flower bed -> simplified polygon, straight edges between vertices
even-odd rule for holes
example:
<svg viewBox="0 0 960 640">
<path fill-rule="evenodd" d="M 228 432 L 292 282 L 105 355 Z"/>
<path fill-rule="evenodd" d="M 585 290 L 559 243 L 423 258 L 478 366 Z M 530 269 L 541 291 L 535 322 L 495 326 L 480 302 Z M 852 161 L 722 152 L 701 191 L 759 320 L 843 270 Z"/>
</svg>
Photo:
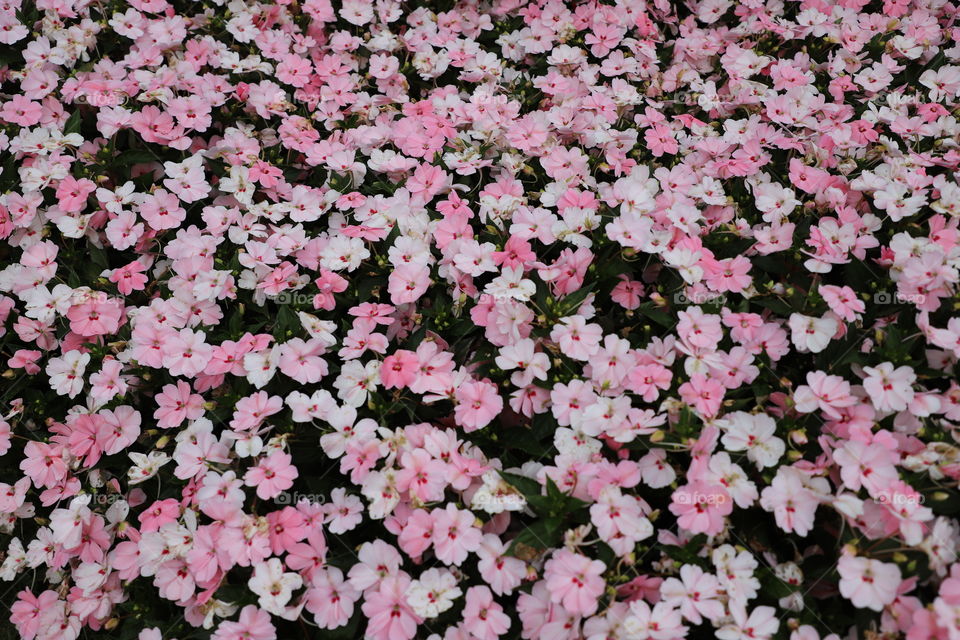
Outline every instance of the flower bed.
<svg viewBox="0 0 960 640">
<path fill-rule="evenodd" d="M 0 597 L 9 612 L 0 637 L 46 640 L 81 638 L 259 640 L 303 638 L 592 640 L 960 639 L 958 386 L 960 245 L 960 32 L 956 4 L 939 0 L 692 0 L 430 2 L 179 0 L 9 0 L 0 7 Z"/>
</svg>

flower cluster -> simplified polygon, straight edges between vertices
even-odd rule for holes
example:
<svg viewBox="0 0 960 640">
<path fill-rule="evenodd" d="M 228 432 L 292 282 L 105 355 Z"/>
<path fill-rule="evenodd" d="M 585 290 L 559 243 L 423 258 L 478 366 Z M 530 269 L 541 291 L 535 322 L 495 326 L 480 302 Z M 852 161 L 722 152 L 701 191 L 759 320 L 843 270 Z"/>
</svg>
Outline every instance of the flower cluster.
<svg viewBox="0 0 960 640">
<path fill-rule="evenodd" d="M 960 368 L 960 8 L 953 0 L 273 0 L 2 0 L 0 17 L 0 586 L 8 627 L 23 640 L 86 638 L 260 640 L 319 637 L 382 640 L 680 640 L 838 640 L 842 638 L 960 639 Z"/>
</svg>

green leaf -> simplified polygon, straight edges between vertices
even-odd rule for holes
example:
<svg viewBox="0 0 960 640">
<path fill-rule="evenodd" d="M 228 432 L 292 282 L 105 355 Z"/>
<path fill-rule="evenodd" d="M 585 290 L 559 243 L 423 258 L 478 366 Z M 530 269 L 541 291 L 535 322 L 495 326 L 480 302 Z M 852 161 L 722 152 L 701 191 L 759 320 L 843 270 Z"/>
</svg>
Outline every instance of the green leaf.
<svg viewBox="0 0 960 640">
<path fill-rule="evenodd" d="M 76 109 L 66 122 L 63 133 L 65 134 L 80 133 L 82 122 L 82 113 L 80 109 Z"/>
<path fill-rule="evenodd" d="M 131 149 L 118 154 L 115 158 L 116 166 L 131 166 L 136 164 L 156 162 L 160 160 L 154 152 L 148 149 Z"/>
<path fill-rule="evenodd" d="M 501 471 L 499 473 L 503 479 L 523 494 L 525 498 L 529 501 L 531 497 L 537 497 L 541 496 L 541 485 L 535 480 L 517 474 Z"/>
<path fill-rule="evenodd" d="M 586 299 L 594 290 L 596 284 L 591 284 L 590 286 L 584 287 L 562 298 L 556 305 L 557 313 L 557 317 L 565 317 L 576 312 Z"/>
<path fill-rule="evenodd" d="M 513 555 L 522 544 L 539 551 L 555 547 L 563 538 L 562 518 L 556 517 L 540 519 L 524 529 L 515 537 L 507 551 L 507 555 Z"/>
<path fill-rule="evenodd" d="M 636 309 L 639 313 L 660 325 L 671 330 L 675 323 L 671 315 L 651 302 L 642 304 Z"/>
</svg>

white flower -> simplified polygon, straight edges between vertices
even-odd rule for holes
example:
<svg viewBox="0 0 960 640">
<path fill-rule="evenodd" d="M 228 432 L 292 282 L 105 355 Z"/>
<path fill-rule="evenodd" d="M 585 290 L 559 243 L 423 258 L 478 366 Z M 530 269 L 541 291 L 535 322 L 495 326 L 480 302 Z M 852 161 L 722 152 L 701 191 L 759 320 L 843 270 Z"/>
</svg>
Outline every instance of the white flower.
<svg viewBox="0 0 960 640">
<path fill-rule="evenodd" d="M 520 369 L 511 376 L 511 383 L 519 387 L 525 387 L 531 384 L 534 378 L 546 380 L 550 364 L 549 357 L 544 353 L 535 353 L 535 342 L 527 337 L 512 344 L 501 347 L 500 353 L 495 360 L 498 367 L 504 370 Z"/>
<path fill-rule="evenodd" d="M 110 575 L 110 569 L 108 565 L 104 563 L 92 562 L 82 562 L 79 566 L 73 570 L 72 575 L 75 584 L 88 596 L 105 584 Z"/>
<path fill-rule="evenodd" d="M 73 303 L 73 289 L 63 284 L 59 284 L 53 287 L 52 291 L 43 286 L 37 286 L 19 293 L 19 297 L 25 302 L 26 310 L 25 315 L 46 324 L 50 323 L 55 319 L 57 314 L 65 315 Z"/>
<path fill-rule="evenodd" d="M 431 618 L 435 617 L 451 608 L 456 600 L 463 592 L 458 588 L 456 577 L 449 571 L 432 568 L 425 571 L 418 580 L 411 582 L 405 593 L 407 602 L 416 614 L 424 618 Z"/>
<path fill-rule="evenodd" d="M 247 380 L 257 388 L 261 389 L 272 379 L 275 373 L 279 362 L 280 354 L 279 346 L 275 346 L 267 351 L 261 351 L 249 353 L 244 356 L 244 368 L 247 373 Z"/>
<path fill-rule="evenodd" d="M 786 448 L 783 440 L 775 436 L 776 426 L 775 420 L 765 413 L 755 414 L 750 414 L 743 412 L 735 412 L 726 416 L 724 420 L 718 421 L 718 425 L 726 431 L 721 441 L 727 450 L 733 452 L 746 450 L 748 458 L 760 469 L 776 465 Z"/>
<path fill-rule="evenodd" d="M 497 471 L 492 469 L 485 472 L 482 477 L 483 485 L 473 494 L 470 504 L 471 508 L 480 510 L 493 514 L 501 513 L 505 511 L 522 511 L 527 503 L 524 496 L 508 483 L 504 481 Z"/>
<path fill-rule="evenodd" d="M 359 407 L 366 401 L 368 393 L 378 387 L 380 362 L 375 360 L 368 362 L 365 366 L 356 360 L 352 360 L 343 365 L 341 372 L 333 385 L 338 391 L 337 396 L 347 404 L 354 407 Z"/>
<path fill-rule="evenodd" d="M 797 313 L 792 313 L 789 319 L 789 325 L 792 332 L 791 339 L 795 347 L 801 352 L 819 353 L 825 349 L 836 332 L 838 328 L 837 320 L 829 315 L 819 318 L 807 316 Z"/>
<path fill-rule="evenodd" d="M 249 589 L 259 596 L 258 603 L 261 608 L 270 613 L 280 616 L 284 615 L 284 608 L 291 598 L 293 591 L 301 587 L 303 583 L 301 576 L 292 572 L 284 572 L 282 563 L 279 558 L 271 557 L 267 562 L 256 565 L 252 576 L 248 582 Z"/>
<path fill-rule="evenodd" d="M 249 168 L 239 165 L 235 165 L 231 167 L 229 177 L 222 178 L 217 187 L 224 192 L 230 193 L 239 201 L 244 204 L 251 204 L 254 192 L 256 188 L 254 184 L 249 179 Z"/>
<path fill-rule="evenodd" d="M 9 544 L 4 561 L 0 567 L 0 580 L 9 581 L 14 580 L 16 576 L 26 565 L 27 557 L 25 553 L 21 542 L 18 538 L 14 537 Z"/>
<path fill-rule="evenodd" d="M 71 398 L 79 394 L 83 389 L 85 369 L 91 358 L 90 354 L 77 351 L 69 351 L 61 357 L 51 359 L 47 365 L 45 371 L 50 378 L 50 387 L 59 395 L 66 395 Z"/>
<path fill-rule="evenodd" d="M 524 271 L 521 267 L 514 268 L 504 267 L 501 274 L 485 287 L 484 292 L 498 300 L 514 299 L 523 302 L 527 302 L 536 291 L 536 286 L 533 281 L 523 278 Z"/>
<path fill-rule="evenodd" d="M 313 338 L 320 340 L 326 348 L 332 346 L 338 341 L 334 335 L 337 329 L 336 323 L 332 321 L 322 320 L 311 314 L 301 311 L 297 313 L 302 326 L 309 334 Z"/>
<path fill-rule="evenodd" d="M 155 476 L 161 467 L 169 462 L 172 458 L 161 452 L 154 451 L 147 455 L 140 453 L 130 453 L 128 454 L 135 465 L 128 470 L 128 482 L 131 484 L 139 484 Z"/>
<path fill-rule="evenodd" d="M 759 606 L 753 609 L 748 617 L 744 605 L 731 605 L 730 609 L 733 617 L 733 622 L 716 631 L 716 637 L 722 640 L 766 640 L 772 637 L 777 631 L 779 627 L 779 620 L 776 615 L 776 611 L 773 607 L 765 606 Z"/>
</svg>

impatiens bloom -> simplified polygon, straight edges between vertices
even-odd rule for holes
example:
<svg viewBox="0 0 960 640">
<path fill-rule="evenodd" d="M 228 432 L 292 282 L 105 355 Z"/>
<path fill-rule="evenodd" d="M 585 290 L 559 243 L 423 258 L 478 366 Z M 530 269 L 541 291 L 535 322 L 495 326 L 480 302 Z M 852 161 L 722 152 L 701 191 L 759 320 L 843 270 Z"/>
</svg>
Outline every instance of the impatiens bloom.
<svg viewBox="0 0 960 640">
<path fill-rule="evenodd" d="M 456 599 L 463 593 L 457 585 L 456 575 L 448 571 L 440 571 L 436 569 L 429 569 L 421 575 L 419 579 L 412 582 L 407 589 L 406 594 L 408 603 L 420 617 L 432 618 L 437 616 L 452 607 Z"/>
<path fill-rule="evenodd" d="M 269 614 L 253 605 L 247 605 L 241 611 L 237 622 L 225 621 L 220 623 L 212 637 L 215 640 L 276 640 L 277 636 L 275 626 L 271 623 Z"/>
<path fill-rule="evenodd" d="M 277 496 L 280 492 L 290 488 L 293 484 L 293 480 L 300 474 L 295 467 L 291 465 L 291 456 L 283 452 L 275 452 L 261 460 L 257 466 L 250 469 L 244 477 L 245 484 L 256 488 L 257 495 L 262 499 L 268 499 Z"/>
<path fill-rule="evenodd" d="M 748 614 L 743 606 L 732 606 L 733 623 L 725 626 L 717 631 L 717 637 L 721 640 L 768 640 L 773 637 L 780 627 L 780 621 L 776 618 L 775 611 L 772 607 L 760 606 L 753 608 Z"/>
<path fill-rule="evenodd" d="M 795 313 L 789 317 L 789 324 L 791 331 L 791 339 L 795 347 L 802 352 L 808 351 L 814 353 L 819 353 L 825 349 L 836 332 L 838 327 L 837 321 L 829 317 L 817 318 Z"/>
<path fill-rule="evenodd" d="M 380 375 L 385 389 L 396 388 L 401 388 L 410 384 L 416 379 L 419 361 L 415 353 L 405 350 L 400 350 L 385 358 L 380 369 Z"/>
<path fill-rule="evenodd" d="M 482 381 L 468 381 L 457 387 L 455 393 L 457 402 L 455 414 L 458 423 L 467 430 L 472 431 L 484 427 L 490 423 L 503 407 L 503 401 L 497 392 L 496 388 L 488 382 Z"/>
<path fill-rule="evenodd" d="M 415 636 L 418 625 L 424 620 L 415 614 L 406 601 L 405 594 L 410 584 L 410 578 L 403 576 L 385 578 L 377 589 L 366 596 L 362 610 L 368 621 L 367 633 L 379 640 L 409 640 Z"/>
<path fill-rule="evenodd" d="M 660 588 L 660 594 L 666 604 L 678 606 L 685 619 L 695 624 L 701 624 L 703 616 L 713 621 L 723 615 L 723 607 L 718 598 L 719 583 L 715 577 L 705 573 L 698 567 L 691 565 L 684 565 L 681 569 L 679 580 L 675 578 L 669 578 L 663 582 Z"/>
<path fill-rule="evenodd" d="M 878 611 L 892 602 L 896 596 L 902 577 L 900 570 L 896 565 L 858 556 L 843 555 L 838 562 L 837 569 L 840 575 L 839 589 L 841 594 L 851 602 L 855 607 L 872 609 Z"/>
<path fill-rule="evenodd" d="M 701 482 L 694 482 L 679 488 L 674 493 L 669 508 L 672 513 L 678 517 L 678 524 L 694 533 L 705 533 L 709 535 L 716 535 L 722 531 L 725 524 L 724 517 L 730 514 L 733 509 L 733 502 L 727 491 L 720 485 L 711 485 Z"/>
<path fill-rule="evenodd" d="M 265 640 L 326 636 L 370 640 L 774 640 L 960 640 L 960 27 L 957 3 L 944 0 L 652 1 L 628 0 L 256 0 L 4 0 L 0 5 L 0 577 L 10 635 L 28 640 L 130 639 Z"/>
<path fill-rule="evenodd" d="M 500 604 L 496 603 L 489 588 L 485 586 L 473 586 L 466 593 L 466 604 L 463 611 L 463 623 L 473 637 L 483 640 L 494 640 L 507 632 L 511 623 L 509 616 L 504 612 Z"/>
<path fill-rule="evenodd" d="M 283 571 L 282 563 L 276 558 L 272 558 L 267 562 L 256 565 L 252 576 L 248 584 L 251 590 L 259 596 L 258 604 L 264 610 L 277 615 L 282 615 L 284 607 L 290 599 L 293 591 L 299 588 L 302 584 L 302 578 L 297 574 Z"/>
<path fill-rule="evenodd" d="M 880 411 L 903 411 L 914 398 L 914 393 L 912 385 L 916 379 L 916 375 L 910 367 L 903 366 L 895 369 L 893 363 L 885 362 L 875 367 L 865 367 L 864 371 L 867 375 L 863 385 L 876 409 Z"/>
<path fill-rule="evenodd" d="M 561 550 L 553 555 L 545 566 L 545 580 L 551 601 L 560 604 L 568 611 L 575 615 L 591 615 L 597 610 L 599 597 L 604 591 L 604 582 L 601 576 L 606 567 L 602 562 L 565 550 Z"/>
</svg>

